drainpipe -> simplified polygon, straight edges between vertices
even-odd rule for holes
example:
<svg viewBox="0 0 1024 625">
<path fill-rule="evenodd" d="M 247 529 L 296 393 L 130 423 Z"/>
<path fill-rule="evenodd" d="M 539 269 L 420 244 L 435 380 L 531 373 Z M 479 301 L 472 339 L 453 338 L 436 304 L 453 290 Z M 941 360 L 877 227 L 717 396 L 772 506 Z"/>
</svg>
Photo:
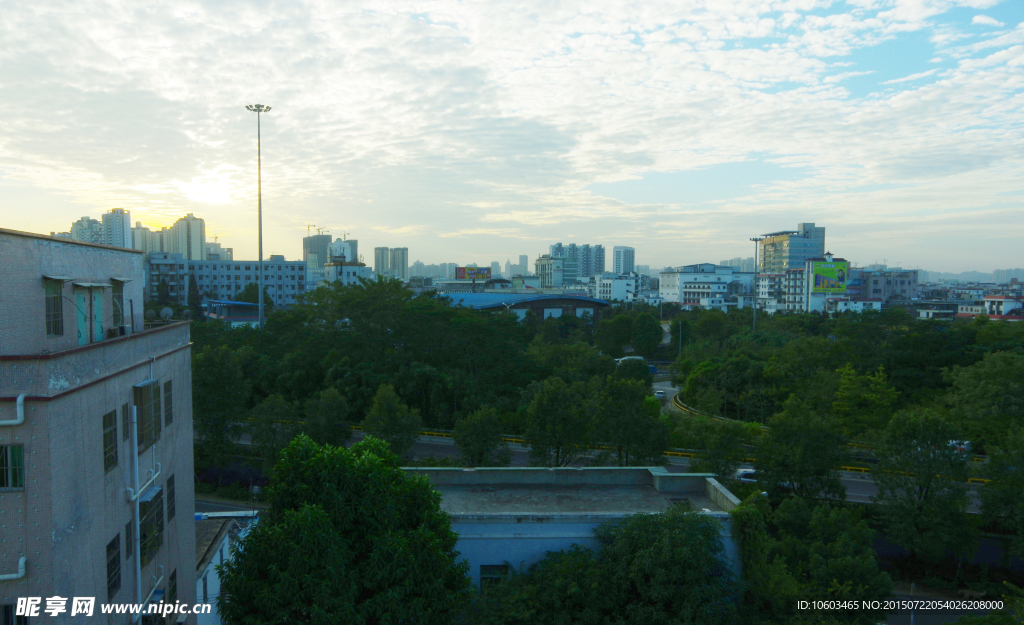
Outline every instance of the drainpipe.
<svg viewBox="0 0 1024 625">
<path fill-rule="evenodd" d="M 134 511 L 134 541 L 136 592 L 137 601 L 141 604 L 142 593 L 141 576 L 141 534 L 139 494 L 139 460 L 138 437 L 137 406 L 132 405 L 132 429 L 134 476 L 134 493 L 131 492 Z"/>
<path fill-rule="evenodd" d="M 17 397 L 16 404 L 16 418 L 12 420 L 0 420 L 0 426 L 12 426 L 21 425 L 24 421 L 25 416 L 24 409 L 24 401 L 27 394 L 23 393 Z"/>
<path fill-rule="evenodd" d="M 26 566 L 27 558 L 24 556 L 20 556 L 18 563 L 18 572 L 16 573 L 0 575 L 0 582 L 5 581 L 12 581 L 24 578 L 26 573 Z"/>
</svg>

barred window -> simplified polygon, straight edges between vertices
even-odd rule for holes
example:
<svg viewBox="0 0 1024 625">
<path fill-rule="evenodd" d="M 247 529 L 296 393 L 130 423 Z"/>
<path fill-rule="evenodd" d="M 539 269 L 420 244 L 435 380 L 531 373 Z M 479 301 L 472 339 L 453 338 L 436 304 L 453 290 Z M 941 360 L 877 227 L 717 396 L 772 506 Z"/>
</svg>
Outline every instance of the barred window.
<svg viewBox="0 0 1024 625">
<path fill-rule="evenodd" d="M 44 280 L 45 290 L 45 319 L 47 336 L 63 336 L 64 332 L 63 327 L 63 305 L 62 298 L 63 282 L 59 280 L 52 280 L 48 279 Z"/>
<path fill-rule="evenodd" d="M 167 520 L 170 521 L 174 517 L 176 509 L 175 502 L 175 484 L 174 477 L 172 474 L 167 480 L 166 484 L 167 494 Z"/>
<path fill-rule="evenodd" d="M 146 501 L 140 501 L 140 551 L 141 565 L 145 566 L 150 562 L 162 545 L 162 537 L 164 526 L 163 493 L 161 489 L 152 498 Z"/>
<path fill-rule="evenodd" d="M 108 602 L 112 601 L 114 597 L 120 588 L 121 584 L 120 551 L 120 535 L 118 534 L 106 547 L 107 582 Z"/>
<path fill-rule="evenodd" d="M 105 471 L 109 471 L 117 466 L 118 462 L 118 443 L 117 432 L 116 411 L 111 411 L 103 416 L 102 420 L 103 436 L 104 462 L 104 467 Z"/>
<path fill-rule="evenodd" d="M 164 415 L 165 427 L 169 426 L 173 423 L 172 381 L 168 381 L 163 384 L 164 407 Z"/>
<path fill-rule="evenodd" d="M 21 490 L 24 488 L 24 478 L 25 470 L 22 445 L 0 445 L 0 492 L 4 491 Z"/>
<path fill-rule="evenodd" d="M 124 295 L 124 283 L 118 280 L 112 280 L 112 292 L 113 326 L 118 327 L 124 325 Z"/>
<path fill-rule="evenodd" d="M 161 393 L 159 383 L 155 380 L 149 380 L 133 387 L 134 401 L 136 410 L 138 447 L 140 454 L 151 446 L 160 438 L 161 428 Z"/>
</svg>

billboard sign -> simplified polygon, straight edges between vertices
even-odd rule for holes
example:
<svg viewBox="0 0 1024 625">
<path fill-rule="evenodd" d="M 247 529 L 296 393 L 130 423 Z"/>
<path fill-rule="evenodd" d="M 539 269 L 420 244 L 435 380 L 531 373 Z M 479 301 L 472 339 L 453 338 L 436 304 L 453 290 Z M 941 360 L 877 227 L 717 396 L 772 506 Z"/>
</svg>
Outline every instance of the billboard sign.
<svg viewBox="0 0 1024 625">
<path fill-rule="evenodd" d="M 847 290 L 847 279 L 849 266 L 848 262 L 816 262 L 812 262 L 812 274 L 813 278 L 812 293 L 817 294 L 845 294 Z"/>
<path fill-rule="evenodd" d="M 491 268 L 467 267 L 456 267 L 456 279 L 463 280 L 487 280 L 491 279 Z"/>
</svg>

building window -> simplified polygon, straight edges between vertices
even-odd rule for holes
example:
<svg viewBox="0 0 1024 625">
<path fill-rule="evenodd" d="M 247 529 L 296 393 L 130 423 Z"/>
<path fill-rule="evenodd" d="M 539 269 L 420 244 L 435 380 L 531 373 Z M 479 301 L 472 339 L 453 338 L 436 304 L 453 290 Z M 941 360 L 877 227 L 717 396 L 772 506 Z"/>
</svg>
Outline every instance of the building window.
<svg viewBox="0 0 1024 625">
<path fill-rule="evenodd" d="M 133 387 L 134 400 L 136 411 L 138 448 L 140 453 L 149 448 L 160 437 L 161 427 L 160 392 L 160 387 L 158 381 L 152 380 Z"/>
<path fill-rule="evenodd" d="M 3 605 L 0 605 L 0 625 L 28 625 L 29 623 L 28 617 L 24 616 L 15 616 L 16 608 L 15 604 L 7 604 Z"/>
<path fill-rule="evenodd" d="M 508 577 L 509 573 L 509 565 L 480 565 L 480 586 L 482 592 L 492 585 L 499 583 Z"/>
<path fill-rule="evenodd" d="M 0 492 L 5 491 L 20 490 L 24 489 L 24 477 L 25 470 L 22 445 L 0 445 Z"/>
<path fill-rule="evenodd" d="M 171 572 L 169 577 L 166 602 L 172 604 L 176 603 L 177 597 L 177 581 L 176 570 Z"/>
<path fill-rule="evenodd" d="M 164 422 L 165 427 L 169 427 L 173 421 L 173 402 L 172 381 L 169 380 L 164 383 L 163 389 L 164 409 Z"/>
<path fill-rule="evenodd" d="M 120 550 L 120 535 L 118 534 L 106 547 L 107 588 L 108 594 L 108 602 L 110 602 L 119 590 L 121 585 Z"/>
<path fill-rule="evenodd" d="M 141 567 L 148 564 L 162 545 L 162 537 L 164 525 L 163 490 L 157 492 L 149 501 L 140 501 L 140 549 Z"/>
<path fill-rule="evenodd" d="M 130 405 L 126 403 L 121 406 L 122 418 L 122 438 L 126 441 L 129 439 L 131 431 L 131 420 Z"/>
<path fill-rule="evenodd" d="M 45 290 L 45 319 L 47 336 L 63 336 L 63 309 L 62 294 L 63 282 L 58 280 L 48 280 L 44 280 Z"/>
<path fill-rule="evenodd" d="M 116 467 L 118 462 L 118 449 L 117 428 L 116 411 L 111 411 L 103 416 L 102 422 L 103 432 L 104 468 L 107 472 Z"/>
<path fill-rule="evenodd" d="M 125 533 L 125 559 L 127 560 L 132 557 L 134 550 L 134 521 L 130 521 L 126 524 Z"/>
<path fill-rule="evenodd" d="M 167 500 L 167 520 L 170 521 L 175 515 L 176 508 L 175 501 L 175 485 L 174 476 L 172 475 L 166 480 Z"/>
<path fill-rule="evenodd" d="M 113 324 L 115 328 L 124 325 L 124 312 L 123 314 L 124 302 L 123 294 L 124 288 L 124 283 L 117 280 L 112 280 L 112 304 Z"/>
</svg>

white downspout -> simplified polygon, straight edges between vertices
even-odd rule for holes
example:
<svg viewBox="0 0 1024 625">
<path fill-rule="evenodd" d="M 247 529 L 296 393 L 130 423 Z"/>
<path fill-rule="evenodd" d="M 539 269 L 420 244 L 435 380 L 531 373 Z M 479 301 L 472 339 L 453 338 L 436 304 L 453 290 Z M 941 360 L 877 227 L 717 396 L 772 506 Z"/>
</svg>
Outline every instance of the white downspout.
<svg viewBox="0 0 1024 625">
<path fill-rule="evenodd" d="M 24 556 L 20 556 L 18 563 L 18 569 L 17 573 L 0 575 L 0 582 L 5 581 L 12 581 L 24 578 L 26 573 L 26 566 L 27 558 Z"/>
<path fill-rule="evenodd" d="M 12 420 L 4 420 L 0 421 L 0 426 L 14 426 L 23 424 L 25 419 L 24 402 L 26 395 L 25 393 L 21 393 L 17 398 L 16 403 L 16 418 Z"/>
</svg>

